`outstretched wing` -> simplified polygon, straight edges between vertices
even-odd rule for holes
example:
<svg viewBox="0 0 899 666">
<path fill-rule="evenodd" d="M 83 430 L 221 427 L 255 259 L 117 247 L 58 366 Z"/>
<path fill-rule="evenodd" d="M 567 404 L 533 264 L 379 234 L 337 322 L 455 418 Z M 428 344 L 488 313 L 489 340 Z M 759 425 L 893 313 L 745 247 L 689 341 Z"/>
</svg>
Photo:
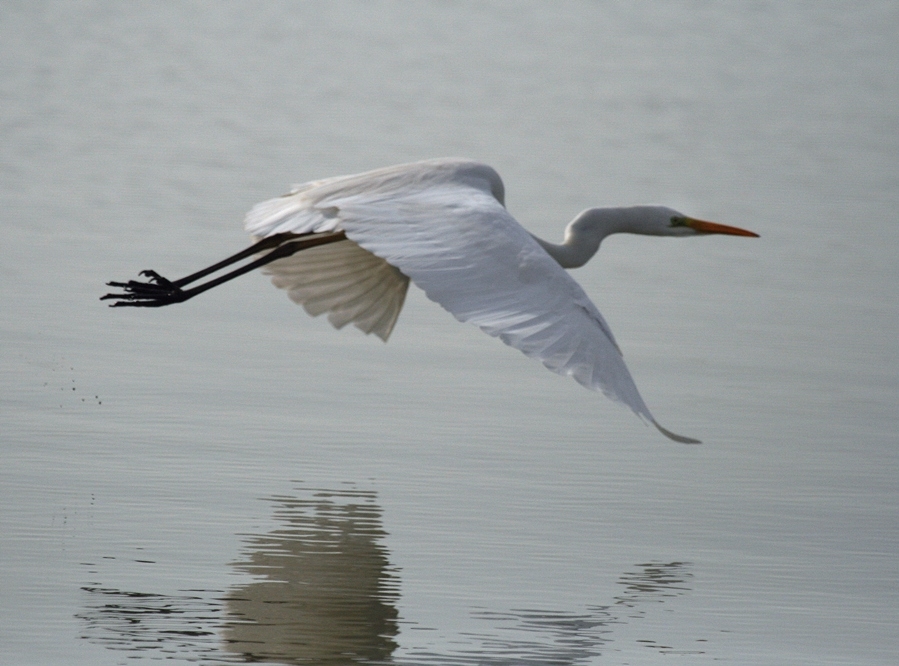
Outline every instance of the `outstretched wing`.
<svg viewBox="0 0 899 666">
<path fill-rule="evenodd" d="M 461 322 L 470 322 L 560 374 L 572 376 L 576 381 L 630 407 L 635 413 L 657 425 L 633 382 L 607 323 L 579 285 L 509 214 L 496 196 L 503 188 L 492 168 L 474 163 L 457 161 L 434 161 L 319 182 L 311 187 L 305 185 L 284 197 L 259 204 L 247 217 L 247 230 L 259 237 L 285 231 L 299 233 L 343 230 L 351 241 L 404 274 Z M 304 251 L 295 260 L 302 263 Z"/>
</svg>

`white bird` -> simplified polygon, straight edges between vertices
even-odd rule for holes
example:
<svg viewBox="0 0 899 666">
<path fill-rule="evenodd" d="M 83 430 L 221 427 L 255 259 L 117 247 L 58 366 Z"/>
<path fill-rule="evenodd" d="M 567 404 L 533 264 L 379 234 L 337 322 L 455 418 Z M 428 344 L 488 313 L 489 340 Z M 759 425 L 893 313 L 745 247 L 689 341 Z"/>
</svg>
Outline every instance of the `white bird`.
<svg viewBox="0 0 899 666">
<path fill-rule="evenodd" d="M 387 341 L 401 311 L 410 279 L 461 322 L 469 322 L 550 368 L 629 407 L 675 442 L 699 443 L 668 431 L 655 420 L 638 391 L 608 324 L 580 286 L 564 269 L 582 266 L 596 253 L 603 239 L 614 232 L 686 237 L 714 233 L 756 237 L 754 232 L 691 218 L 663 206 L 593 208 L 583 211 L 567 226 L 562 244 L 549 243 L 528 233 L 504 207 L 504 184 L 496 171 L 485 164 L 459 159 L 435 159 L 300 184 L 284 195 L 255 205 L 246 216 L 245 227 L 257 242 L 240 253 L 180 280 L 169 281 L 153 271 L 143 271 L 150 281 L 109 282 L 125 292 L 101 297 L 116 300 L 110 305 L 156 307 L 182 301 L 263 265 L 273 282 L 313 316 L 325 313 L 337 329 L 350 323 Z M 181 287 L 263 251 L 264 256 L 224 275 L 186 290 Z"/>
</svg>

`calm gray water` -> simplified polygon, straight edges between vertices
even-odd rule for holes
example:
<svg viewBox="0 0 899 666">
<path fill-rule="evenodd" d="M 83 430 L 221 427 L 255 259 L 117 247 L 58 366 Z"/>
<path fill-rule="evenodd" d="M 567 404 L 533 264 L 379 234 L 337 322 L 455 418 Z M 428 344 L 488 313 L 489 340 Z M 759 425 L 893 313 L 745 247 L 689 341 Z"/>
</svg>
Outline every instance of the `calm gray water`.
<svg viewBox="0 0 899 666">
<path fill-rule="evenodd" d="M 521 2 L 133 3 L 28 1 L 0 9 L 0 664 L 120 664 L 163 659 L 194 663 L 601 664 L 894 664 L 899 648 L 899 261 L 899 41 L 896 3 Z M 673 444 L 624 410 L 456 320 L 414 291 L 389 344 L 309 317 L 259 275 L 250 275 L 183 305 L 148 311 L 112 310 L 99 301 L 106 280 L 131 278 L 146 267 L 176 278 L 246 246 L 241 217 L 252 204 L 306 180 L 447 154 L 486 160 L 505 177 L 509 209 L 533 232 L 555 239 L 575 212 L 592 205 L 660 202 L 700 217 L 755 230 L 761 239 L 613 237 L 593 263 L 574 272 L 614 329 L 643 395 L 663 425 L 706 442 L 694 447 Z"/>
</svg>

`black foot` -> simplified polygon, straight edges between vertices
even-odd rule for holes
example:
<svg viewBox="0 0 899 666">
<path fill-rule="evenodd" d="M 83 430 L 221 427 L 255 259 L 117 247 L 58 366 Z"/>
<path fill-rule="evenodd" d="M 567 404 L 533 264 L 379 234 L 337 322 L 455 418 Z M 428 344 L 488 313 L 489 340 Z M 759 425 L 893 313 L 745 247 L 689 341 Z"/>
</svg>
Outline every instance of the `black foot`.
<svg viewBox="0 0 899 666">
<path fill-rule="evenodd" d="M 127 282 L 107 282 L 108 286 L 122 289 L 125 293 L 109 293 L 101 297 L 100 300 L 114 300 L 110 307 L 132 306 L 137 307 L 159 307 L 184 301 L 189 297 L 181 288 L 152 270 L 141 271 L 140 275 L 148 277 L 150 281 L 144 282 L 132 280 Z"/>
</svg>

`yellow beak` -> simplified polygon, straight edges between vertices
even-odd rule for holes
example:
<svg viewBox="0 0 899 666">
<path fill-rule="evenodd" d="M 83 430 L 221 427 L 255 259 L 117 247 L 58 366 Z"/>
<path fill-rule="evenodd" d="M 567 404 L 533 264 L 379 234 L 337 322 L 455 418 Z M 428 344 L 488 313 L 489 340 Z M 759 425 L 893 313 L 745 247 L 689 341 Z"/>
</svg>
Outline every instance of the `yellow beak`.
<svg viewBox="0 0 899 666">
<path fill-rule="evenodd" d="M 759 235 L 753 232 L 735 227 L 690 218 L 686 218 L 684 224 L 700 233 L 711 234 L 724 234 L 751 237 L 759 237 Z"/>
</svg>

